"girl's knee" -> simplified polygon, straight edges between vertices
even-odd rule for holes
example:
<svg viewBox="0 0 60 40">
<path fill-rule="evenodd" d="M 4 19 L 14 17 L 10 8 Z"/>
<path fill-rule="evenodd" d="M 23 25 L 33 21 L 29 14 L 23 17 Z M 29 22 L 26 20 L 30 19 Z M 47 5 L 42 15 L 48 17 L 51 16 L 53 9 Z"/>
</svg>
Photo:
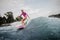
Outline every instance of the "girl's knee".
<svg viewBox="0 0 60 40">
<path fill-rule="evenodd" d="M 23 21 L 24 21 L 28 18 L 24 18 Z"/>
</svg>

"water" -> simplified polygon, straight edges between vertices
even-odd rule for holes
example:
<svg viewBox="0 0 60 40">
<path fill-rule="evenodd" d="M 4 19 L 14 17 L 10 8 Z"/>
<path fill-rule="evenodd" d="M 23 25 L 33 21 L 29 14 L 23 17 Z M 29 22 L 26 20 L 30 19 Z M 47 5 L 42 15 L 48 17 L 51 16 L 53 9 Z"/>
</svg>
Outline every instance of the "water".
<svg viewBox="0 0 60 40">
<path fill-rule="evenodd" d="M 40 17 L 38 18 L 32 19 L 28 24 L 25 29 L 21 30 L 18 31 L 16 27 L 16 26 L 20 25 L 20 22 L 16 22 L 11 24 L 11 26 L 5 27 L 0 27 L 0 40 L 60 40 L 60 19 L 56 18 L 48 18 L 44 17 Z"/>
</svg>

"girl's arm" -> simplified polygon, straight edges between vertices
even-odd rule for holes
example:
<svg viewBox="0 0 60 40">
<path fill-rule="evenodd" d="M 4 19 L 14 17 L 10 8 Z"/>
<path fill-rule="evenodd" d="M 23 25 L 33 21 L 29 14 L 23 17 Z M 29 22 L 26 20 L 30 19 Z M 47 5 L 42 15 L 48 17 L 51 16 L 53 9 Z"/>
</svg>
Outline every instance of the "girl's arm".
<svg viewBox="0 0 60 40">
<path fill-rule="evenodd" d="M 19 15 L 22 16 L 22 13 Z"/>
<path fill-rule="evenodd" d="M 26 15 L 30 18 L 28 14 Z"/>
</svg>

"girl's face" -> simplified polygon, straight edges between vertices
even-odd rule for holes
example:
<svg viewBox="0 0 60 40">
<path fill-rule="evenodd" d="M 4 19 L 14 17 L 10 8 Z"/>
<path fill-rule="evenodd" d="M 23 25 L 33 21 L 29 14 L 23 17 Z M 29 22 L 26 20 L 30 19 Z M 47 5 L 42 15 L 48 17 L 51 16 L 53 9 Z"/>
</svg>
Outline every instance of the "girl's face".
<svg viewBox="0 0 60 40">
<path fill-rule="evenodd" d="M 20 11 L 23 12 L 23 10 Z"/>
</svg>

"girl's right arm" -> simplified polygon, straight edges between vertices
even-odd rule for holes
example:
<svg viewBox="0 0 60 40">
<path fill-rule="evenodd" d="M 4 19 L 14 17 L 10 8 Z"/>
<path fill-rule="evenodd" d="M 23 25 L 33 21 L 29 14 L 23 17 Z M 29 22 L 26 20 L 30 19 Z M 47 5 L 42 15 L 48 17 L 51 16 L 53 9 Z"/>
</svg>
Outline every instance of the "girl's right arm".
<svg viewBox="0 0 60 40">
<path fill-rule="evenodd" d="M 19 15 L 22 16 L 22 14 Z"/>
</svg>

